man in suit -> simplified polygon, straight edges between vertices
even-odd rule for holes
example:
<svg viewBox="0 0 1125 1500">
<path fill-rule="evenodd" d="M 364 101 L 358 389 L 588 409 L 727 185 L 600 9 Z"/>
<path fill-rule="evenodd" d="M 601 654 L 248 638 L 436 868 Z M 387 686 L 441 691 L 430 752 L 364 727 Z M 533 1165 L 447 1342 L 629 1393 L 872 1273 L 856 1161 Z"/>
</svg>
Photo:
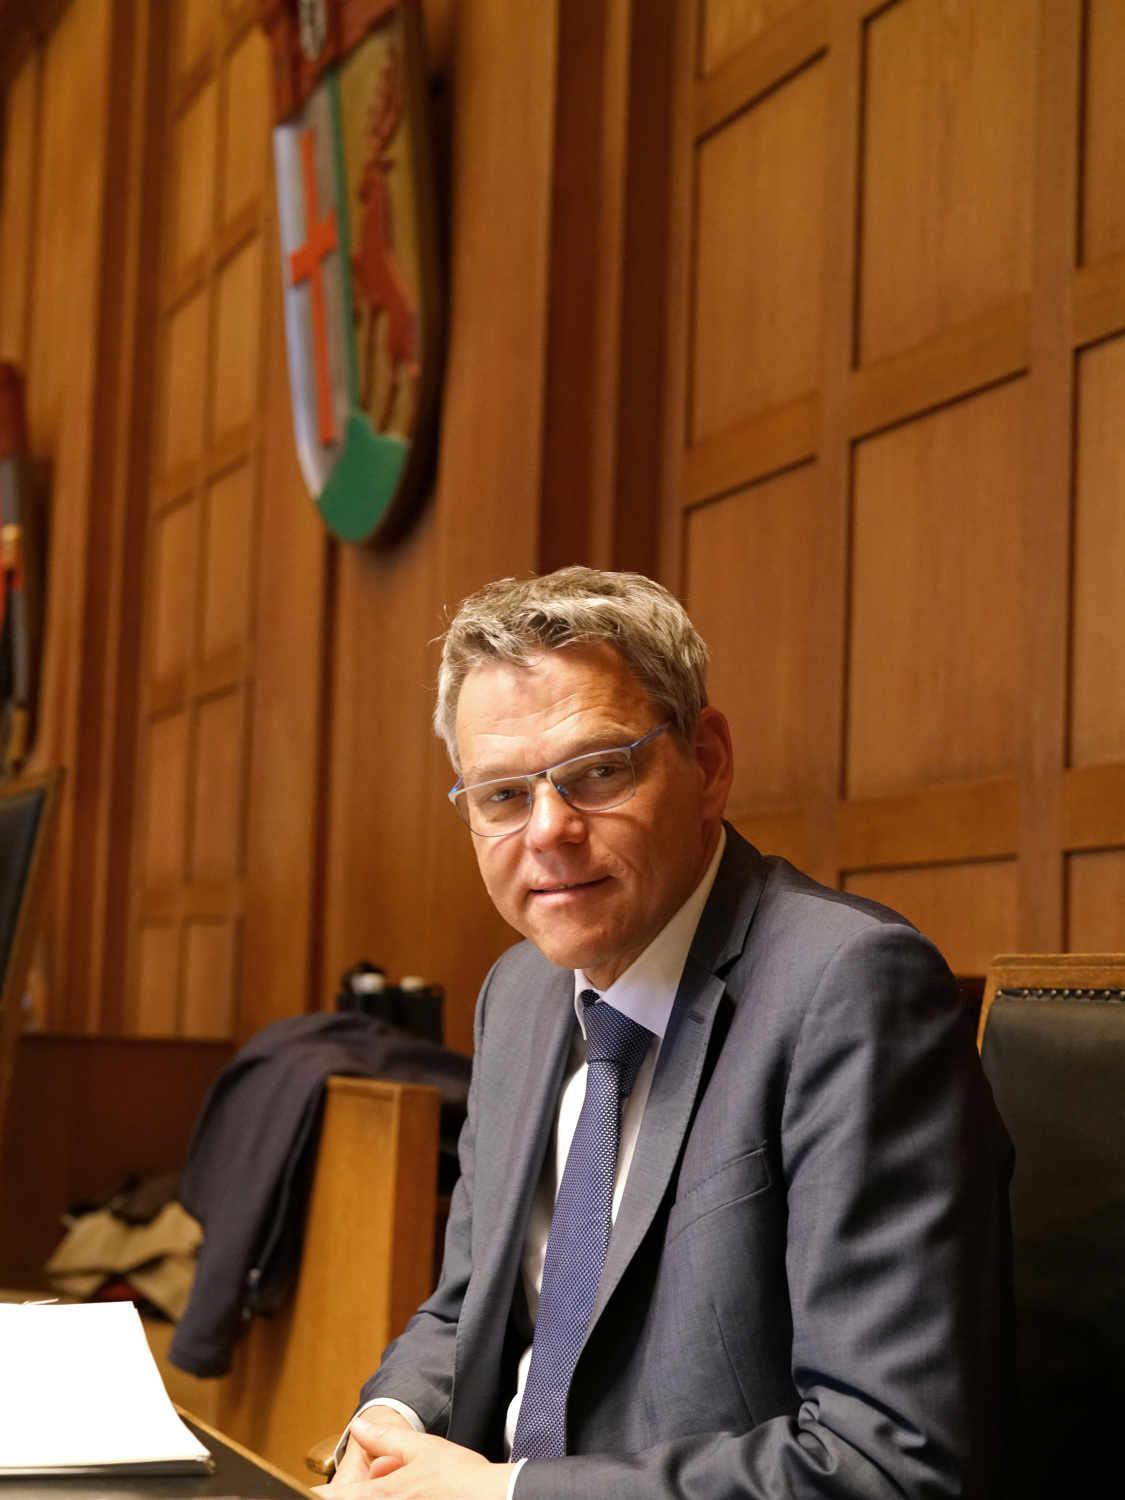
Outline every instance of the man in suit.
<svg viewBox="0 0 1125 1500">
<path fill-rule="evenodd" d="M 1012 1359 L 1007 1195 L 1011 1150 L 990 1100 L 954 980 L 934 947 L 893 911 L 815 884 L 783 860 L 763 857 L 722 820 L 733 773 L 728 724 L 704 697 L 705 648 L 676 600 L 646 578 L 571 568 L 541 579 L 496 583 L 464 602 L 445 639 L 436 721 L 461 776 L 451 796 L 469 827 L 485 884 L 500 913 L 529 939 L 500 958 L 483 985 L 476 1014 L 474 1075 L 440 1283 L 367 1384 L 345 1440 L 329 1500 L 393 1497 L 683 1497 L 687 1500 L 927 1500 L 1001 1492 Z"/>
</svg>

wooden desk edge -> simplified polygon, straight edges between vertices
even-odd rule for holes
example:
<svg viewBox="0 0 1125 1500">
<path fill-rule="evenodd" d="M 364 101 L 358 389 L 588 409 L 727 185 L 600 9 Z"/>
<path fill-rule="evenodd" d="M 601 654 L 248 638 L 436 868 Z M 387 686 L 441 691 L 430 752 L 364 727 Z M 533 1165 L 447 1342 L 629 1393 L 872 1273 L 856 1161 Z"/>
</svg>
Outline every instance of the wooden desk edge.
<svg viewBox="0 0 1125 1500">
<path fill-rule="evenodd" d="M 255 1465 L 265 1470 L 276 1479 L 301 1493 L 308 1494 L 310 1489 L 292 1475 L 245 1447 L 232 1437 L 218 1429 L 185 1408 L 173 1403 L 176 1411 L 180 1417 L 189 1421 L 207 1435 L 222 1443 Z"/>
</svg>

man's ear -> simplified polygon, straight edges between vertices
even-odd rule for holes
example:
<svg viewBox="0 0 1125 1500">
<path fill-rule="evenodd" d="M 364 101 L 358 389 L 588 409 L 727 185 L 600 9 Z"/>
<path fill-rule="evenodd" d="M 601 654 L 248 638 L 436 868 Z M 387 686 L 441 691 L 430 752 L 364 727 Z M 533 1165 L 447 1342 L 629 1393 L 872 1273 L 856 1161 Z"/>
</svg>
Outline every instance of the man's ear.
<svg viewBox="0 0 1125 1500">
<path fill-rule="evenodd" d="M 725 810 L 733 779 L 733 755 L 730 728 L 725 715 L 714 707 L 706 706 L 700 712 L 695 735 L 695 754 L 703 776 L 702 795 L 704 817 L 721 818 Z"/>
</svg>

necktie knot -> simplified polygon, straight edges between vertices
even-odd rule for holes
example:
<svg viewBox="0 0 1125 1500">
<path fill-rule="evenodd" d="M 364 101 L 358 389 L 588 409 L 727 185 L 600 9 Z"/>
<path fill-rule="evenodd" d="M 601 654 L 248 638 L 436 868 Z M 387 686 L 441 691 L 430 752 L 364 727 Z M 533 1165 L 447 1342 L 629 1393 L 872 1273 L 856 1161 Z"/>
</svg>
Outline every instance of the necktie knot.
<svg viewBox="0 0 1125 1500">
<path fill-rule="evenodd" d="M 586 990 L 579 994 L 584 1006 L 583 1018 L 586 1034 L 588 1064 L 607 1063 L 619 1068 L 619 1091 L 622 1098 L 629 1097 L 653 1036 L 651 1032 L 607 1003 L 600 1003 L 596 991 Z"/>
</svg>

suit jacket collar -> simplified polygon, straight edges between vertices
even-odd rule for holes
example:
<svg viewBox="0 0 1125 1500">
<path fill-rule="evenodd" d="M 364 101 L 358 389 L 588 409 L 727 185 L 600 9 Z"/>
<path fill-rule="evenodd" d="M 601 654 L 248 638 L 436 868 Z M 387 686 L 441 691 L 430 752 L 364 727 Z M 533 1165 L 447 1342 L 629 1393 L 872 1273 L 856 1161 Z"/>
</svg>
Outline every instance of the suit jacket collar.
<svg viewBox="0 0 1125 1500">
<path fill-rule="evenodd" d="M 758 851 L 727 824 L 727 845 L 687 960 L 659 1057 L 619 1212 L 612 1234 L 586 1341 L 648 1231 L 672 1179 L 692 1117 L 715 1017 L 726 987 L 720 974 L 742 953 L 765 879 L 764 863 Z"/>
</svg>

